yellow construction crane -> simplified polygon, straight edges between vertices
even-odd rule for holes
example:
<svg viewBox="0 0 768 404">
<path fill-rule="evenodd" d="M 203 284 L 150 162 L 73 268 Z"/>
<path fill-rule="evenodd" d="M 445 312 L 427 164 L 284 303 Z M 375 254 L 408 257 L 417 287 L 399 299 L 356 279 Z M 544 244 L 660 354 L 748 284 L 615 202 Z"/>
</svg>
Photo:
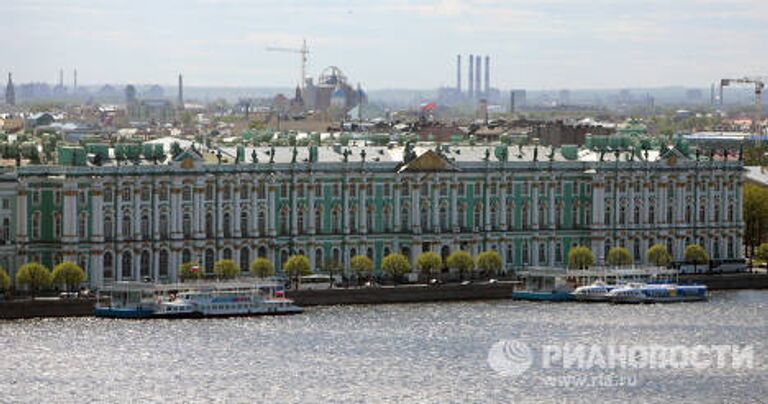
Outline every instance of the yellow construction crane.
<svg viewBox="0 0 768 404">
<path fill-rule="evenodd" d="M 762 130 L 761 132 L 760 122 L 762 121 L 761 100 L 762 91 L 765 86 L 765 81 L 759 78 L 755 78 L 743 77 L 745 78 L 733 79 L 721 79 L 720 84 L 720 104 L 723 105 L 723 88 L 732 84 L 753 84 L 755 88 L 755 115 L 753 123 L 754 131 L 756 138 L 756 145 L 759 146 L 761 142 Z"/>
<path fill-rule="evenodd" d="M 301 55 L 301 75 L 299 83 L 301 90 L 304 90 L 304 83 L 306 76 L 306 67 L 308 59 L 309 50 L 307 46 L 306 39 L 304 39 L 301 48 L 295 49 L 297 48 L 273 47 L 271 46 L 266 48 L 267 51 L 297 53 Z"/>
</svg>

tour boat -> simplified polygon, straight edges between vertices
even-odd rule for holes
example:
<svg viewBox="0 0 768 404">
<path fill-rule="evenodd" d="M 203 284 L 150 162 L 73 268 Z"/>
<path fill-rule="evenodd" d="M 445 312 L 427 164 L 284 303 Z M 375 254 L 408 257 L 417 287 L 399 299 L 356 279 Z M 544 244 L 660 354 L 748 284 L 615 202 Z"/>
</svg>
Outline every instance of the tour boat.
<svg viewBox="0 0 768 404">
<path fill-rule="evenodd" d="M 571 294 L 572 286 L 566 282 L 564 277 L 555 274 L 530 272 L 522 276 L 523 280 L 523 289 L 512 291 L 512 299 L 518 300 L 537 301 L 549 301 L 556 302 L 571 301 L 575 297 Z"/>
<path fill-rule="evenodd" d="M 149 284 L 119 282 L 110 291 L 110 302 L 108 306 L 100 305 L 96 307 L 95 315 L 101 317 L 124 318 L 186 318 L 297 314 L 303 312 L 302 308 L 294 304 L 292 300 L 284 298 L 283 285 L 260 285 L 224 283 L 164 285 L 157 286 Z"/>
<path fill-rule="evenodd" d="M 599 280 L 589 285 L 577 287 L 572 293 L 574 299 L 578 301 L 591 302 L 604 302 L 609 301 L 608 292 L 620 286 L 616 285 L 611 285 Z"/>
<path fill-rule="evenodd" d="M 656 303 L 677 302 L 700 301 L 707 300 L 707 287 L 704 285 L 687 285 L 665 284 L 629 284 L 625 286 L 616 288 L 608 293 L 609 300 L 614 303 Z"/>
</svg>

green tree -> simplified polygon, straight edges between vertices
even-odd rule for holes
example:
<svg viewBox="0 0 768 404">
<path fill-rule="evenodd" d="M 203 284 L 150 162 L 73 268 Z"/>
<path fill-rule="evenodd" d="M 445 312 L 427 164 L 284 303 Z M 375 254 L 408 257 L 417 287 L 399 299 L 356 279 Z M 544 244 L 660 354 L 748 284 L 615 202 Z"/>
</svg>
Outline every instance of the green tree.
<svg viewBox="0 0 768 404">
<path fill-rule="evenodd" d="M 701 246 L 696 244 L 692 244 L 687 246 L 685 250 L 684 256 L 685 262 L 694 265 L 694 272 L 696 272 L 698 265 L 705 264 L 710 260 L 706 252 Z"/>
<path fill-rule="evenodd" d="M 441 269 L 443 263 L 441 257 L 436 252 L 423 252 L 417 256 L 416 261 L 416 266 L 423 274 L 428 275 L 435 273 Z"/>
<path fill-rule="evenodd" d="M 632 255 L 630 254 L 629 250 L 623 247 L 614 247 L 609 250 L 607 261 L 608 265 L 613 266 L 622 266 L 631 265 L 633 261 Z"/>
<path fill-rule="evenodd" d="M 350 260 L 350 266 L 353 272 L 354 272 L 358 275 L 358 279 L 369 278 L 372 272 L 373 268 L 373 263 L 371 259 L 365 255 L 357 255 Z"/>
<path fill-rule="evenodd" d="M 223 259 L 216 262 L 213 270 L 215 275 L 220 279 L 234 279 L 240 274 L 241 270 L 239 266 L 231 259 Z"/>
<path fill-rule="evenodd" d="M 0 267 L 0 290 L 4 292 L 8 292 L 10 289 L 11 281 L 10 277 L 7 273 L 4 268 Z"/>
<path fill-rule="evenodd" d="M 572 248 L 571 248 L 568 254 L 568 264 L 571 269 L 578 269 L 582 270 L 589 269 L 594 263 L 594 257 L 591 250 L 589 248 L 582 246 L 577 246 Z"/>
<path fill-rule="evenodd" d="M 36 262 L 28 263 L 21 266 L 16 275 L 16 282 L 20 285 L 26 285 L 30 290 L 33 297 L 37 294 L 37 292 L 50 286 L 52 282 L 52 275 L 48 268 Z"/>
<path fill-rule="evenodd" d="M 180 265 L 179 270 L 179 277 L 182 281 L 200 279 L 204 276 L 200 269 L 199 264 L 195 262 L 188 262 Z"/>
<path fill-rule="evenodd" d="M 401 254 L 393 253 L 386 256 L 382 261 L 382 270 L 386 273 L 390 275 L 397 284 L 400 278 L 411 270 L 410 264 L 407 258 Z"/>
<path fill-rule="evenodd" d="M 448 267 L 455 270 L 459 272 L 460 277 L 463 281 L 463 275 L 470 272 L 474 269 L 475 263 L 473 259 L 470 254 L 465 251 L 460 250 L 452 253 L 447 257 L 446 263 Z"/>
<path fill-rule="evenodd" d="M 502 261 L 501 256 L 495 250 L 491 250 L 480 253 L 477 257 L 477 268 L 483 272 L 487 276 L 489 276 L 497 273 L 501 270 L 502 266 Z"/>
<path fill-rule="evenodd" d="M 267 258 L 259 257 L 252 261 L 250 265 L 250 271 L 253 276 L 260 278 L 265 278 L 269 277 L 274 276 L 275 272 L 274 266 L 272 262 Z"/>
<path fill-rule="evenodd" d="M 766 236 L 768 232 L 768 189 L 751 184 L 746 184 L 743 189 L 744 238 L 745 242 L 745 246 L 749 256 L 754 257 L 757 246 L 768 239 Z"/>
<path fill-rule="evenodd" d="M 83 269 L 78 265 L 69 261 L 64 261 L 54 267 L 52 275 L 53 283 L 59 285 L 63 285 L 66 291 L 70 291 L 75 287 L 85 281 L 86 275 Z"/>
<path fill-rule="evenodd" d="M 301 276 L 309 275 L 311 271 L 310 263 L 307 257 L 302 255 L 293 255 L 285 262 L 283 266 L 283 270 L 289 278 L 293 279 L 298 289 L 299 281 Z"/>
<path fill-rule="evenodd" d="M 647 257 L 648 261 L 655 265 L 659 267 L 666 267 L 671 261 L 671 257 L 667 250 L 665 246 L 661 244 L 654 244 L 647 252 Z"/>
<path fill-rule="evenodd" d="M 764 262 L 768 262 L 768 243 L 762 243 L 757 247 L 755 257 L 756 258 Z"/>
</svg>

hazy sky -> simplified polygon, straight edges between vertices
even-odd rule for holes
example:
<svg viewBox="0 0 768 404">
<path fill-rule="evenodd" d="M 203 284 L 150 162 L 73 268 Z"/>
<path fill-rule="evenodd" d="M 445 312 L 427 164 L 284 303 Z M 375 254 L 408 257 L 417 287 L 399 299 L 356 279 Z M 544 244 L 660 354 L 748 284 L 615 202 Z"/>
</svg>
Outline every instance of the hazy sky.
<svg viewBox="0 0 768 404">
<path fill-rule="evenodd" d="M 705 86 L 723 76 L 768 75 L 768 0 L 578 0 L 370 1 L 314 0 L 292 1 L 216 0 L 102 0 L 0 0 L 1 19 L 0 72 L 13 71 L 17 82 L 55 81 L 62 66 L 70 83 L 72 69 L 77 66 L 80 83 L 175 83 L 177 72 L 183 72 L 186 85 L 261 86 L 295 86 L 299 76 L 299 55 L 265 51 L 267 45 L 298 47 L 305 36 L 310 48 L 309 73 L 315 77 L 327 65 L 337 65 L 353 80 L 368 88 L 429 88 L 455 84 L 455 57 L 462 53 L 464 80 L 468 53 L 492 56 L 492 84 L 501 88 L 520 87 L 534 89 L 643 87 L 679 84 Z"/>
</svg>

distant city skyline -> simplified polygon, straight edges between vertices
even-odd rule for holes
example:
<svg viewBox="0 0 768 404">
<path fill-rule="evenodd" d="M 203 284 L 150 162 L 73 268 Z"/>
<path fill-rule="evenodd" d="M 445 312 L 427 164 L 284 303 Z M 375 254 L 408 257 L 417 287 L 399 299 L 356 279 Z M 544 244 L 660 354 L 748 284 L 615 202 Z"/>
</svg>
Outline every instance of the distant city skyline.
<svg viewBox="0 0 768 404">
<path fill-rule="evenodd" d="M 324 67 L 337 64 L 353 81 L 368 89 L 426 89 L 456 85 L 455 56 L 461 53 L 466 75 L 468 54 L 490 55 L 492 59 L 491 86 L 499 88 L 568 89 L 681 86 L 704 87 L 724 76 L 768 75 L 768 56 L 761 48 L 759 39 L 768 37 L 768 3 L 751 0 L 684 0 L 669 2 L 526 0 L 353 2 L 336 0 L 324 1 L 257 2 L 242 0 L 150 1 L 116 2 L 36 0 L 22 1 L 0 0 L 7 17 L 0 31 L 5 38 L 2 77 L 13 71 L 15 83 L 36 82 L 57 83 L 60 68 L 65 69 L 65 84 L 71 87 L 73 70 L 77 68 L 79 86 L 106 83 L 155 83 L 172 86 L 181 72 L 189 86 L 256 87 L 295 87 L 299 74 L 299 54 L 266 52 L 266 46 L 299 47 L 305 37 L 310 49 L 308 73 L 315 78 Z"/>
</svg>

